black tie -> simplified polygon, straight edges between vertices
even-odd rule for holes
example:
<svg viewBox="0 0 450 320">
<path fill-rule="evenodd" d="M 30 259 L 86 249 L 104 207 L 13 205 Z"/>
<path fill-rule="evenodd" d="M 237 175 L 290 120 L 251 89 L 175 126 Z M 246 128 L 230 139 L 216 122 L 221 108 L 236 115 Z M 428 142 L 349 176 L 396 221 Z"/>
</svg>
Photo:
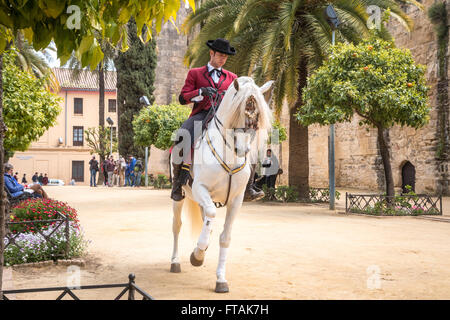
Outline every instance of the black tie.
<svg viewBox="0 0 450 320">
<path fill-rule="evenodd" d="M 213 73 L 217 73 L 216 74 L 219 79 L 221 76 L 222 71 L 218 69 L 214 69 L 210 71 L 210 76 L 214 75 L 213 74 Z"/>
</svg>

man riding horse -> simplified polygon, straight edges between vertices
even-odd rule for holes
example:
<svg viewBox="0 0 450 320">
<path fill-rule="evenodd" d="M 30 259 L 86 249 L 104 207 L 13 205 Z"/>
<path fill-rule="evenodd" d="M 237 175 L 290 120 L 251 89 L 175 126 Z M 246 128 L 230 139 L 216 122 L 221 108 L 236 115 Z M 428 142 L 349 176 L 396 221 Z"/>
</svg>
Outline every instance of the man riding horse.
<svg viewBox="0 0 450 320">
<path fill-rule="evenodd" d="M 226 39 L 207 40 L 206 44 L 210 49 L 210 60 L 206 66 L 190 69 L 179 97 L 180 104 L 185 104 L 194 103 L 190 117 L 181 125 L 181 131 L 188 132 L 190 136 L 190 146 L 187 152 L 183 152 L 182 158 L 182 162 L 178 163 L 173 160 L 173 185 L 171 198 L 176 201 L 181 201 L 184 197 L 182 188 L 188 181 L 190 174 L 190 169 L 192 162 L 192 151 L 195 142 L 202 130 L 195 130 L 196 125 L 201 124 L 202 129 L 205 125 L 205 122 L 209 120 L 208 114 L 212 105 L 213 101 L 218 101 L 218 106 L 224 93 L 237 77 L 237 75 L 223 68 L 229 55 L 234 55 L 236 52 Z M 252 201 L 264 197 L 264 192 L 253 189 L 253 183 L 256 164 L 251 164 L 251 174 L 245 192 L 244 201 Z M 177 143 L 181 142 L 183 138 L 178 134 L 177 139 Z"/>
</svg>

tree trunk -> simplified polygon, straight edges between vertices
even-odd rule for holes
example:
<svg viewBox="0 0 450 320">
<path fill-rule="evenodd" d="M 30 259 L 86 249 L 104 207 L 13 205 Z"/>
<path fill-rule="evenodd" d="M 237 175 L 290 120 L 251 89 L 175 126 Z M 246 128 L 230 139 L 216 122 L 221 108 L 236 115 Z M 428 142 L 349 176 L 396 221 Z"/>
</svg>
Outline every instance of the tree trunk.
<svg viewBox="0 0 450 320">
<path fill-rule="evenodd" d="M 388 134 L 388 130 L 378 126 L 378 141 L 380 149 L 380 153 L 382 158 L 385 174 L 386 186 L 386 192 L 387 196 L 394 196 L 394 184 L 391 165 L 390 160 L 390 153 L 387 136 Z"/>
<path fill-rule="evenodd" d="M 0 300 L 4 299 L 3 298 L 3 293 L 2 289 L 3 277 L 4 253 L 5 224 L 5 207 L 6 195 L 4 191 L 4 146 L 3 148 L 4 130 L 5 126 L 3 120 L 3 80 L 2 76 L 3 60 L 3 54 L 0 54 Z"/>
<path fill-rule="evenodd" d="M 289 139 L 289 158 L 288 171 L 289 185 L 297 188 L 300 198 L 309 198 L 309 164 L 308 141 L 308 128 L 300 124 L 294 115 L 303 104 L 302 97 L 303 88 L 306 86 L 307 74 L 307 59 L 301 59 L 299 66 L 298 95 L 298 99 L 295 105 L 290 110 Z"/>
<path fill-rule="evenodd" d="M 99 153 L 100 163 L 102 163 L 105 159 L 105 146 L 103 142 L 104 138 L 104 134 L 103 130 L 105 123 L 105 85 L 104 72 L 104 68 L 102 63 L 100 63 L 99 70 L 99 125 L 101 128 L 99 135 L 99 140 L 100 155 Z M 101 185 L 107 180 L 104 174 L 99 174 L 97 185 Z"/>
</svg>

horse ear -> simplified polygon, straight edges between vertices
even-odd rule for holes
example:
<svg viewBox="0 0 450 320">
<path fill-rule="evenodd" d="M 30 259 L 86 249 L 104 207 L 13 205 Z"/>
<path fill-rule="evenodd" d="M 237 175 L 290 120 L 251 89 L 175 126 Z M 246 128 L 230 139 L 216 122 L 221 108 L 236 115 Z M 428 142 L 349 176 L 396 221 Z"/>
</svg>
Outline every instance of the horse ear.
<svg viewBox="0 0 450 320">
<path fill-rule="evenodd" d="M 264 97 L 267 103 L 269 103 L 270 100 L 272 95 L 272 90 L 271 90 L 274 83 L 274 82 L 275 81 L 271 80 L 267 82 L 261 87 L 260 86 L 260 90 Z"/>
<path fill-rule="evenodd" d="M 233 83 L 236 90 L 237 91 L 239 91 L 239 86 L 238 79 L 236 78 Z"/>
</svg>

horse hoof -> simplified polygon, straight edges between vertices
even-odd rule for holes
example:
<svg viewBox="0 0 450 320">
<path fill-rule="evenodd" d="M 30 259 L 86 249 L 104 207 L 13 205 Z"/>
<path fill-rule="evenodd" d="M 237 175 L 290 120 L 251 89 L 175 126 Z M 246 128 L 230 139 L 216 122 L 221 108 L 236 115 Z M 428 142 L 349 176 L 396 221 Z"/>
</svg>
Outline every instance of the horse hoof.
<svg viewBox="0 0 450 320">
<path fill-rule="evenodd" d="M 170 272 L 173 273 L 179 273 L 181 272 L 181 268 L 179 263 L 172 263 L 171 265 Z"/>
<path fill-rule="evenodd" d="M 215 291 L 217 293 L 227 293 L 229 292 L 229 288 L 227 282 L 216 282 L 216 286 Z"/>
<path fill-rule="evenodd" d="M 197 260 L 194 255 L 194 252 L 192 252 L 190 257 L 190 261 L 192 265 L 197 267 L 202 265 L 203 264 L 203 260 Z"/>
</svg>

